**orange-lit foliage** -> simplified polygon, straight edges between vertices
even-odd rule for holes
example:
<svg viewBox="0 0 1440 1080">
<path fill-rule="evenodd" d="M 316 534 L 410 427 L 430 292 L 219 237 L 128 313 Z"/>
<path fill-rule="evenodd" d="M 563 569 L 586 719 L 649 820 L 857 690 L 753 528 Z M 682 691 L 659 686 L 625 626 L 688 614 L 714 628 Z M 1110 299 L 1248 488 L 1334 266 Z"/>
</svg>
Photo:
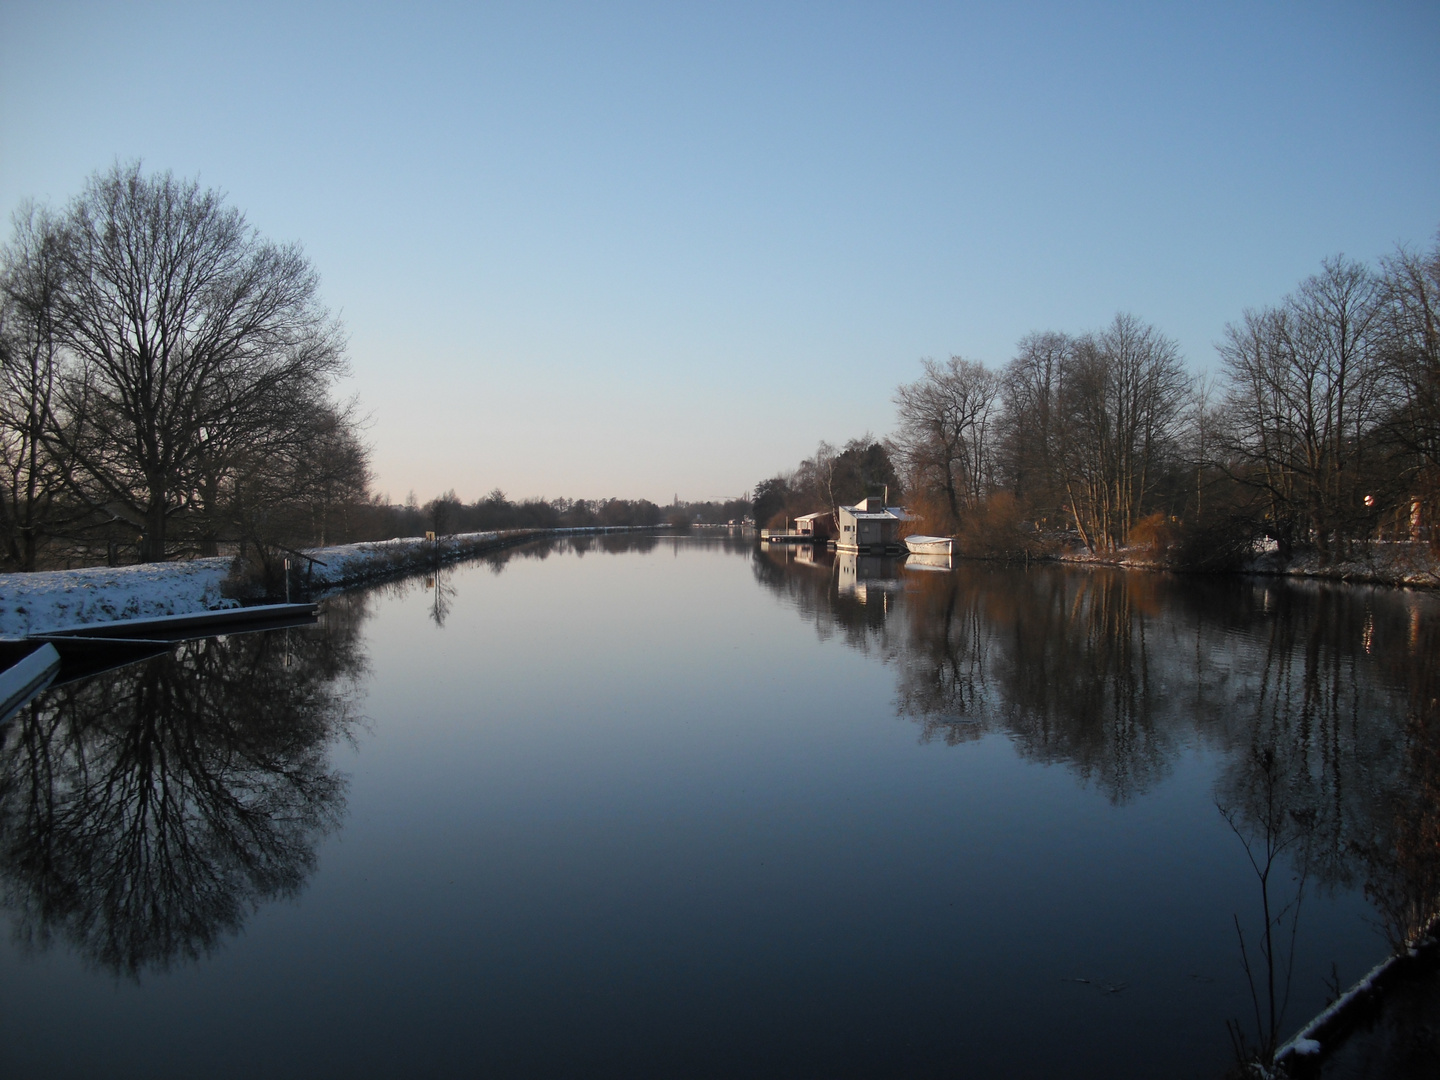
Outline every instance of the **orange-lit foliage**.
<svg viewBox="0 0 1440 1080">
<path fill-rule="evenodd" d="M 1176 542 L 1176 531 L 1170 518 L 1163 513 L 1157 512 L 1145 516 L 1138 520 L 1132 528 L 1129 535 L 1129 547 L 1143 549 L 1158 557 L 1164 556 Z"/>
<path fill-rule="evenodd" d="M 1000 491 L 994 493 L 982 504 L 967 511 L 956 534 L 959 553 L 974 557 L 1015 557 L 1038 553 L 1038 539 L 1022 504 L 1010 492 Z"/>
<path fill-rule="evenodd" d="M 955 523 L 943 498 L 924 492 L 916 492 L 908 497 L 906 507 L 914 519 L 901 524 L 900 536 L 917 535 L 938 535 L 945 536 L 953 534 Z"/>
</svg>

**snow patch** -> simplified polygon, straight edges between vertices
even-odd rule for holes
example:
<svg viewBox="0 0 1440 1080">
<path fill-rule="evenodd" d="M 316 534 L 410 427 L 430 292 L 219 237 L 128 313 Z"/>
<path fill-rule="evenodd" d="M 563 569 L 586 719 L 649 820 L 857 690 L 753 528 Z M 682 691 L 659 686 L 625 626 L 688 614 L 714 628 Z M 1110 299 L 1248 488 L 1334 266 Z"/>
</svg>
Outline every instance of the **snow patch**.
<svg viewBox="0 0 1440 1080">
<path fill-rule="evenodd" d="M 221 585 L 230 571 L 230 558 L 209 558 L 180 563 L 145 564 L 118 568 L 102 567 L 47 572 L 0 574 L 0 635 L 14 637 L 118 619 L 193 613 L 239 606 L 237 601 L 221 596 Z"/>
</svg>

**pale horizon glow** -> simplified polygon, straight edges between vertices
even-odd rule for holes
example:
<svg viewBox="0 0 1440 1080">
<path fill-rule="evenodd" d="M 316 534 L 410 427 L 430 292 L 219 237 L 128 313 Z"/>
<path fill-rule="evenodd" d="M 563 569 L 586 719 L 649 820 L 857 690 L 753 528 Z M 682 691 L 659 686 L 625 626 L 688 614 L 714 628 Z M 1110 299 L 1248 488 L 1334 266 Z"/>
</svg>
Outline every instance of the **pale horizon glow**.
<svg viewBox="0 0 1440 1080">
<path fill-rule="evenodd" d="M 1440 224 L 1440 8 L 1433 4 L 1006 5 L 419 5 L 415 6 L 11 3 L 0 8 L 0 209 L 7 219 L 26 198 L 61 206 L 95 170 L 133 159 L 221 189 L 266 237 L 302 242 L 348 330 L 353 374 L 343 388 L 369 411 L 378 491 L 425 500 L 451 487 L 468 502 L 498 486 L 512 497 L 699 499 L 735 496 L 829 442 L 892 429 L 894 387 L 919 375 L 921 358 L 960 354 L 999 367 L 1028 331 L 1095 329 L 1128 310 L 1177 339 L 1192 370 L 1210 369 L 1225 324 L 1286 294 L 1333 253 L 1370 261 L 1402 244 L 1429 247 Z"/>
</svg>

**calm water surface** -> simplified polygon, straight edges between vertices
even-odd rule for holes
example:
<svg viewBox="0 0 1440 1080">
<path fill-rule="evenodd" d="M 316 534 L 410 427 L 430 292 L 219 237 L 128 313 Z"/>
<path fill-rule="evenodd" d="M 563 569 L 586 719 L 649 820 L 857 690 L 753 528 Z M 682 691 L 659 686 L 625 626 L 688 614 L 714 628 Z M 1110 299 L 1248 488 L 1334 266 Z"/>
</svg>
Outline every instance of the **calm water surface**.
<svg viewBox="0 0 1440 1080">
<path fill-rule="evenodd" d="M 171 656 L 51 690 L 0 732 L 0 1072 L 7 1076 L 1168 1076 L 1219 1077 L 1233 1058 L 1227 1020 L 1251 1043 L 1289 1034 L 1434 907 L 1440 752 L 1437 598 L 1398 590 L 977 565 L 942 572 L 696 538 L 612 537 L 510 550 L 489 561 L 329 601 L 318 628 L 188 643 Z M 1266 964 L 1266 905 L 1276 928 Z"/>
</svg>

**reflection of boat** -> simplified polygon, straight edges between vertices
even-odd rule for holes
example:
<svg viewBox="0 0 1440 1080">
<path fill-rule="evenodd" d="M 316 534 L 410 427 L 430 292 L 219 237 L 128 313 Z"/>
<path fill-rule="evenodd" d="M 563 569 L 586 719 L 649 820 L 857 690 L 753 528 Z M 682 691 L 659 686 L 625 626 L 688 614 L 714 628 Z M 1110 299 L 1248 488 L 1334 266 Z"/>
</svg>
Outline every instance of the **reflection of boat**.
<svg viewBox="0 0 1440 1080">
<path fill-rule="evenodd" d="M 913 535 L 905 538 L 904 543 L 911 554 L 938 555 L 948 556 L 952 554 L 952 539 L 948 537 L 943 537 L 919 535 Z"/>
<path fill-rule="evenodd" d="M 903 566 L 908 570 L 937 571 L 949 571 L 952 567 L 952 560 L 950 554 L 936 554 L 921 553 L 909 555 Z"/>
</svg>

